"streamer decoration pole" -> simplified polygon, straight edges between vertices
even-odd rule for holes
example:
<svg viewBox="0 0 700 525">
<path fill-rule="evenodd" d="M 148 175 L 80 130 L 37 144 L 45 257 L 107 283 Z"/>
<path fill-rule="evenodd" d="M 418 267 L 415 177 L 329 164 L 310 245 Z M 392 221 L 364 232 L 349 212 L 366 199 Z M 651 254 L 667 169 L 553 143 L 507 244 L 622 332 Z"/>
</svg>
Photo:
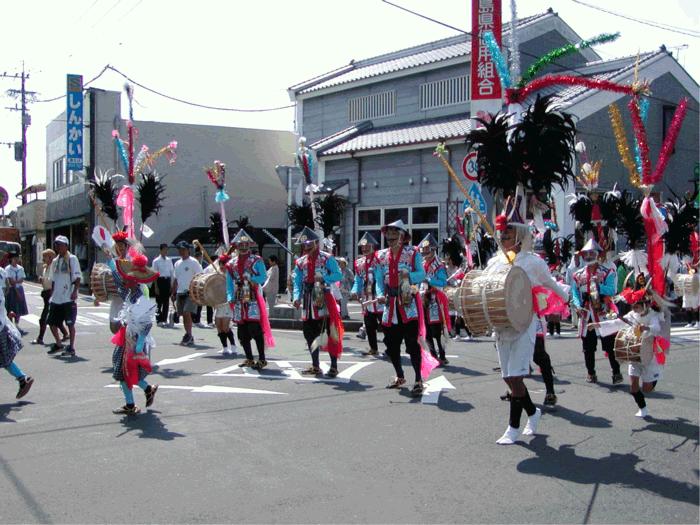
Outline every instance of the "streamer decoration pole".
<svg viewBox="0 0 700 525">
<path fill-rule="evenodd" d="M 434 155 L 439 158 L 453 179 L 462 191 L 469 202 L 472 208 L 479 218 L 480 221 L 484 226 L 488 232 L 494 239 L 498 247 L 506 256 L 506 260 L 510 260 L 507 255 L 490 224 L 484 216 L 479 210 L 478 206 L 474 201 L 465 188 L 452 168 L 444 157 L 443 154 L 446 150 L 444 143 L 440 143 L 436 148 Z"/>
</svg>

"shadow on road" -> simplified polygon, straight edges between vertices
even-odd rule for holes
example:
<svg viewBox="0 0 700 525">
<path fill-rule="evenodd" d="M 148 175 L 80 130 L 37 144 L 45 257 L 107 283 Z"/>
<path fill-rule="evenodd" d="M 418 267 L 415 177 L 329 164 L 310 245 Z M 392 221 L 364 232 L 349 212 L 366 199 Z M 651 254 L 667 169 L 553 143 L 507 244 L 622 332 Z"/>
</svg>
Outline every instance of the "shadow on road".
<svg viewBox="0 0 700 525">
<path fill-rule="evenodd" d="M 439 409 L 451 412 L 464 413 L 470 411 L 475 407 L 471 404 L 466 402 L 461 402 L 452 399 L 442 391 L 437 405 Z"/>
<path fill-rule="evenodd" d="M 156 439 L 166 441 L 171 441 L 179 437 L 185 437 L 185 435 L 169 431 L 157 415 L 160 413 L 149 409 L 148 411 L 135 415 L 126 415 L 122 418 L 121 423 L 125 427 L 125 431 L 115 437 L 120 437 L 130 432 L 136 431 L 140 431 L 139 438 Z"/>
<path fill-rule="evenodd" d="M 14 411 L 18 411 L 24 406 L 33 404 L 32 402 L 26 401 L 19 401 L 15 403 L 5 404 L 0 404 L 0 423 L 5 423 L 9 422 L 16 423 L 16 421 L 8 417 L 9 414 Z"/>
<path fill-rule="evenodd" d="M 599 459 L 576 455 L 573 445 L 561 445 L 558 450 L 546 444 L 547 435 L 538 435 L 529 443 L 517 443 L 538 455 L 522 461 L 517 465 L 518 472 L 543 476 L 586 485 L 611 485 L 650 492 L 667 499 L 699 506 L 700 488 L 689 483 L 678 481 L 635 467 L 644 460 L 632 453 L 622 454 L 614 453 Z"/>
<path fill-rule="evenodd" d="M 612 428 L 612 421 L 604 417 L 592 416 L 588 415 L 591 411 L 581 413 L 567 408 L 560 405 L 558 405 L 553 408 L 546 411 L 548 415 L 565 419 L 574 425 L 589 428 Z"/>
<path fill-rule="evenodd" d="M 70 364 L 74 363 L 83 362 L 89 361 L 89 359 L 81 357 L 82 356 L 77 355 L 70 357 L 63 357 L 59 355 L 54 355 L 56 356 L 52 356 L 54 360 L 54 361 L 58 361 Z"/>
<path fill-rule="evenodd" d="M 664 434 L 674 435 L 685 439 L 677 446 L 667 450 L 675 453 L 683 444 L 694 441 L 695 452 L 700 444 L 699 435 L 700 429 L 697 425 L 691 424 L 690 421 L 684 418 L 678 418 L 675 420 L 663 420 L 652 417 L 648 417 L 650 423 L 646 427 L 638 429 L 633 429 L 631 433 L 646 432 L 656 432 Z"/>
</svg>

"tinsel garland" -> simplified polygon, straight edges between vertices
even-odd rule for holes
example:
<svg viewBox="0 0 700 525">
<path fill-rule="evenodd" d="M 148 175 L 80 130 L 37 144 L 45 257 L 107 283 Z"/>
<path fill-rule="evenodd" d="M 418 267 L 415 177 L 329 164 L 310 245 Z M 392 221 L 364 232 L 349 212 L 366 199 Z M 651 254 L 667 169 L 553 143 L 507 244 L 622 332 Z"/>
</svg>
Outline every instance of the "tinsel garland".
<svg viewBox="0 0 700 525">
<path fill-rule="evenodd" d="M 220 204 L 220 212 L 222 224 L 222 236 L 225 246 L 229 246 L 228 224 L 226 219 L 225 202 L 229 200 L 229 197 L 226 192 L 225 189 L 226 165 L 218 160 L 215 160 L 213 165 L 204 169 L 210 181 L 215 184 L 218 190 L 214 200 Z"/>
<path fill-rule="evenodd" d="M 640 177 L 629 150 L 627 137 L 623 126 L 620 112 L 615 103 L 609 106 L 609 112 L 614 134 L 623 165 L 627 168 L 630 174 L 630 182 L 639 189 L 642 185 Z"/>
<path fill-rule="evenodd" d="M 619 84 L 603 79 L 593 79 L 582 77 L 576 77 L 565 75 L 548 75 L 532 81 L 528 85 L 521 89 L 507 89 L 506 94 L 506 99 L 508 104 L 516 104 L 521 103 L 532 93 L 551 86 L 560 85 L 581 86 L 593 89 L 615 92 L 630 95 L 632 96 L 646 89 L 646 85 L 636 88 L 629 86 Z"/>
<path fill-rule="evenodd" d="M 145 167 L 151 168 L 152 164 L 156 163 L 159 157 L 165 154 L 169 164 L 172 165 L 177 159 L 176 149 L 178 145 L 177 141 L 172 141 L 168 145 L 161 148 L 152 154 L 146 154 L 142 161 L 138 164 L 135 170 L 135 173 L 139 173 Z"/>
<path fill-rule="evenodd" d="M 126 150 L 125 150 L 123 141 L 119 138 L 119 134 L 117 130 L 113 130 L 112 135 L 115 140 L 116 146 L 125 171 L 128 172 L 129 164 Z"/>
<path fill-rule="evenodd" d="M 528 81 L 541 71 L 548 65 L 557 60 L 593 45 L 605 43 L 614 41 L 620 37 L 620 32 L 613 34 L 601 34 L 591 39 L 580 42 L 576 44 L 570 44 L 561 48 L 554 50 L 538 59 L 535 63 L 531 65 L 518 82 L 518 87 L 522 88 L 526 85 Z"/>
<path fill-rule="evenodd" d="M 640 113 L 643 124 L 646 126 L 647 120 L 648 115 L 649 103 L 648 99 L 642 99 L 640 103 Z M 638 142 L 635 138 L 635 158 L 637 166 L 637 171 L 641 173 L 642 169 L 642 159 L 641 154 Z"/>
<path fill-rule="evenodd" d="M 657 183 L 662 177 L 664 172 L 671 154 L 672 154 L 674 147 L 689 105 L 689 99 L 685 97 L 678 103 L 671 125 L 668 130 L 659 157 L 655 170 L 651 177 L 651 183 Z"/>
<path fill-rule="evenodd" d="M 513 83 L 505 60 L 501 52 L 500 47 L 492 31 L 486 31 L 482 33 L 482 39 L 487 46 L 494 64 L 497 70 L 501 84 L 505 89 L 509 89 Z"/>
<path fill-rule="evenodd" d="M 628 106 L 630 110 L 635 136 L 638 144 L 641 157 L 642 171 L 642 183 L 645 185 L 651 185 L 651 163 L 649 157 L 649 147 L 645 127 L 641 117 L 640 110 L 636 98 L 634 98 L 629 102 Z"/>
<path fill-rule="evenodd" d="M 516 79 L 520 77 L 520 53 L 519 48 L 520 44 L 519 37 L 519 33 L 516 28 L 518 18 L 517 15 L 517 7 L 516 0 L 511 0 L 511 21 L 510 44 L 511 57 L 510 76 L 511 79 Z"/>
</svg>

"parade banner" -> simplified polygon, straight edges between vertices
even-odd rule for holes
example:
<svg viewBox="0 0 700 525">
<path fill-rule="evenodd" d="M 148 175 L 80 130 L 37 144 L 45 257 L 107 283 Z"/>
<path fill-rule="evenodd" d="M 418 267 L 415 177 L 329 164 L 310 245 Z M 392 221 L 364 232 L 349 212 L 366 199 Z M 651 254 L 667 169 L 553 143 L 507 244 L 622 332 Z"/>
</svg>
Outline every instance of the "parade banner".
<svg viewBox="0 0 700 525">
<path fill-rule="evenodd" d="M 67 106 L 66 115 L 67 129 L 66 133 L 67 139 L 66 170 L 83 170 L 83 79 L 81 75 L 69 75 L 67 77 Z"/>
<path fill-rule="evenodd" d="M 492 32 L 499 46 L 502 40 L 501 5 L 501 0 L 472 0 L 472 30 L 471 85 L 471 100 L 500 100 L 502 96 L 500 83 L 497 70 L 486 43 L 483 38 L 483 34 L 486 30 Z M 476 114 L 472 107 L 472 115 Z"/>
</svg>

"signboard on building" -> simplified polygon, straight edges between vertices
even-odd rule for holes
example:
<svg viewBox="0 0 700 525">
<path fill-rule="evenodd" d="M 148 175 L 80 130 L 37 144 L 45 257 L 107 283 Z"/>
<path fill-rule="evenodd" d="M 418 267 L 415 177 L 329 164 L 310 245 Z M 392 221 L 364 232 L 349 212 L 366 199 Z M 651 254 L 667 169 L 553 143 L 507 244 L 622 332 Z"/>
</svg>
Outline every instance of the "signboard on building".
<svg viewBox="0 0 700 525">
<path fill-rule="evenodd" d="M 462 165 L 462 171 L 466 178 L 471 182 L 476 182 L 478 178 L 478 174 L 476 166 L 477 156 L 477 152 L 472 152 L 465 156 Z"/>
<path fill-rule="evenodd" d="M 483 32 L 491 30 L 500 47 L 502 41 L 501 28 L 501 0 L 472 0 L 472 41 L 471 74 L 471 100 L 492 99 L 501 99 L 501 86 L 495 65 L 492 59 L 487 46 L 482 37 Z"/>
<path fill-rule="evenodd" d="M 81 75 L 68 75 L 67 77 L 67 109 L 66 113 L 67 127 L 67 139 L 66 170 L 83 170 L 83 79 Z"/>
<path fill-rule="evenodd" d="M 9 199 L 9 196 L 6 190 L 2 187 L 0 187 L 0 208 L 4 208 L 7 204 Z"/>
</svg>

